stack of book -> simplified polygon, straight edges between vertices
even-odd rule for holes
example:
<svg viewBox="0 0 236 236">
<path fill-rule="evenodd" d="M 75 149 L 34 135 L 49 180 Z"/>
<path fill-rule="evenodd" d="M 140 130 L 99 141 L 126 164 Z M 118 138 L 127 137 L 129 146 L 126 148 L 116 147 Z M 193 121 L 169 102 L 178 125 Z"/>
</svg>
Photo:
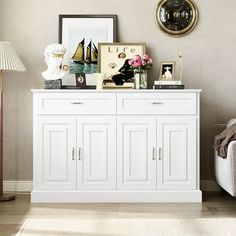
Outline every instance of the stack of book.
<svg viewBox="0 0 236 236">
<path fill-rule="evenodd" d="M 174 81 L 163 81 L 157 80 L 159 81 L 154 81 L 154 84 L 153 89 L 184 89 L 185 87 L 182 83 L 181 85 L 181 81 L 177 80 L 179 81 L 175 80 L 177 81 L 172 80 Z"/>
</svg>

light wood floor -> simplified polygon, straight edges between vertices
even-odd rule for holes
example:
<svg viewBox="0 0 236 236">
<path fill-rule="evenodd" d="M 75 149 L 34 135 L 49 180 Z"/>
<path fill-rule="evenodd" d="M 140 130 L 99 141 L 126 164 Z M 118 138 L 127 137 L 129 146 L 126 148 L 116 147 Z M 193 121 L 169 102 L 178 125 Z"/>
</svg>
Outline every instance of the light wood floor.
<svg viewBox="0 0 236 236">
<path fill-rule="evenodd" d="M 31 204 L 29 195 L 25 194 L 17 195 L 16 201 L 4 202 L 0 202 L 0 236 L 16 235 L 15 234 L 21 226 L 26 218 L 87 218 L 91 217 L 96 218 L 112 218 L 110 217 L 119 218 L 201 218 L 206 217 L 210 218 L 219 217 L 236 217 L 236 198 L 232 198 L 230 195 L 223 193 L 205 193 L 203 196 L 203 204 L 197 204 L 187 203 L 181 204 L 165 204 L 161 203 L 155 204 Z"/>
</svg>

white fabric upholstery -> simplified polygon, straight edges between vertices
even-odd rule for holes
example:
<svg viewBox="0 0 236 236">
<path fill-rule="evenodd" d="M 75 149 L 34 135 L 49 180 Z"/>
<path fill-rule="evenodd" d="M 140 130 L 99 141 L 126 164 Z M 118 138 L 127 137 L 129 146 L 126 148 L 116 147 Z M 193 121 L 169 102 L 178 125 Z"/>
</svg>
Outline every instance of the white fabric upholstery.
<svg viewBox="0 0 236 236">
<path fill-rule="evenodd" d="M 232 120 L 231 118 L 227 124 L 227 127 L 231 126 L 232 124 L 236 123 L 236 118 L 233 118 Z"/>
<path fill-rule="evenodd" d="M 220 157 L 215 154 L 215 172 L 217 181 L 220 186 L 233 196 L 236 196 L 236 141 L 233 141 L 229 143 L 228 148 L 227 157 L 228 158 L 224 159 Z"/>
</svg>

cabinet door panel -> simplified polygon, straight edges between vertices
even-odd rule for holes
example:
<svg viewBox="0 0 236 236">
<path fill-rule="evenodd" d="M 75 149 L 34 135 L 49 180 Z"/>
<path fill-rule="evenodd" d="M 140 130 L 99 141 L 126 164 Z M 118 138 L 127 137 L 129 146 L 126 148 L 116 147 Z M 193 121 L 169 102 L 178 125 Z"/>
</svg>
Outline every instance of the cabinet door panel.
<svg viewBox="0 0 236 236">
<path fill-rule="evenodd" d="M 116 118 L 112 117 L 87 117 L 83 118 L 78 118 L 78 144 L 80 155 L 78 165 L 78 188 L 83 189 L 115 189 L 116 185 L 116 167 L 115 169 L 116 161 Z"/>
<path fill-rule="evenodd" d="M 152 156 L 155 149 L 155 142 L 156 138 L 155 131 L 155 118 L 149 117 L 119 117 L 117 122 L 118 142 L 117 156 L 118 184 L 118 189 L 155 189 L 156 185 L 156 162 L 155 157 Z"/>
<path fill-rule="evenodd" d="M 157 145 L 160 151 L 159 150 L 160 159 L 158 163 L 158 189 L 196 189 L 196 118 L 188 117 L 158 117 L 157 122 Z"/>
<path fill-rule="evenodd" d="M 34 164 L 34 169 L 36 173 L 37 185 L 39 189 L 76 189 L 76 163 L 72 156 L 72 150 L 76 145 L 76 125 L 75 118 L 67 117 L 50 117 L 46 116 L 44 117 L 39 117 L 37 124 L 37 129 L 36 147 L 37 151 L 35 153 L 36 157 L 36 161 Z"/>
</svg>

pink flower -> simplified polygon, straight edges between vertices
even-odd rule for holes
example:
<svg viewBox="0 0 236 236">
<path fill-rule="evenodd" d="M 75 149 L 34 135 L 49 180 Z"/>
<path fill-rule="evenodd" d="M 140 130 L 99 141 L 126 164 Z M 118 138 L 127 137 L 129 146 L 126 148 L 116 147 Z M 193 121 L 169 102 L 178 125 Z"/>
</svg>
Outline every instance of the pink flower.
<svg viewBox="0 0 236 236">
<path fill-rule="evenodd" d="M 133 65 L 134 61 L 134 59 L 129 59 L 128 62 L 129 65 Z"/>
<path fill-rule="evenodd" d="M 147 70 L 151 68 L 152 66 L 153 60 L 146 54 L 145 54 L 141 57 L 140 55 L 136 55 L 132 58 L 128 60 L 128 64 L 130 65 L 130 69 L 133 70 Z"/>
<path fill-rule="evenodd" d="M 135 55 L 133 59 L 136 61 L 137 60 L 141 60 L 141 56 L 139 55 Z"/>
<path fill-rule="evenodd" d="M 142 61 L 140 60 L 134 60 L 134 62 L 133 66 L 136 67 L 141 67 L 142 65 Z"/>
<path fill-rule="evenodd" d="M 143 55 L 143 60 L 149 60 L 149 56 L 146 54 Z"/>
<path fill-rule="evenodd" d="M 145 66 L 147 64 L 146 60 L 143 59 L 142 62 L 142 66 Z"/>
</svg>

